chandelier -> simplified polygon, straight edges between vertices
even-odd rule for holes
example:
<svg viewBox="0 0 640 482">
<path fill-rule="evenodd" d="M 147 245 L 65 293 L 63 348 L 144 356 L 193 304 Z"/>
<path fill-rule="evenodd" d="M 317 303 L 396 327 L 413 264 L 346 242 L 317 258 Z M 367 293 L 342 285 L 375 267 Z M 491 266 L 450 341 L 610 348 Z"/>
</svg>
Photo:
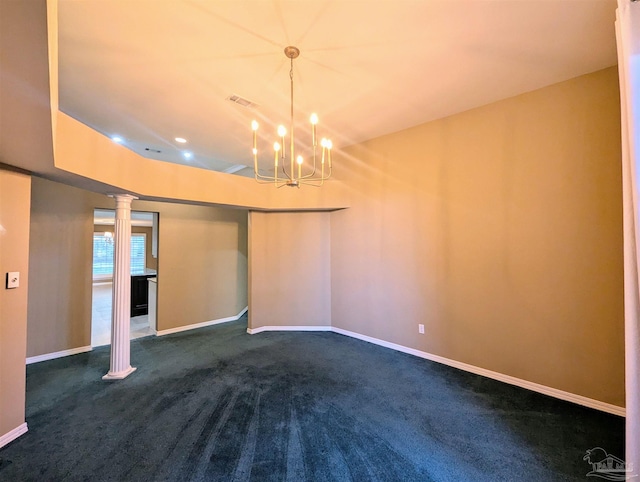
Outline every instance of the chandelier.
<svg viewBox="0 0 640 482">
<path fill-rule="evenodd" d="M 279 188 L 283 186 L 299 187 L 303 184 L 319 187 L 331 176 L 331 157 L 332 141 L 323 137 L 320 142 L 321 154 L 317 156 L 318 146 L 316 128 L 318 121 L 318 117 L 314 112 L 310 117 L 312 146 L 311 151 L 311 159 L 306 165 L 302 155 L 296 156 L 294 136 L 294 110 L 293 93 L 294 89 L 293 72 L 293 60 L 298 57 L 300 53 L 299 49 L 293 46 L 289 46 L 284 49 L 285 56 L 290 59 L 290 115 L 289 136 L 290 150 L 289 159 L 287 159 L 285 140 L 288 132 L 284 125 L 279 125 L 277 129 L 277 141 L 273 143 L 274 159 L 273 164 L 274 172 L 273 176 L 262 173 L 259 168 L 258 163 L 257 132 L 259 125 L 255 119 L 250 125 L 253 132 L 253 150 L 255 179 L 260 183 L 270 183 Z M 320 157 L 319 165 L 316 157 Z"/>
</svg>

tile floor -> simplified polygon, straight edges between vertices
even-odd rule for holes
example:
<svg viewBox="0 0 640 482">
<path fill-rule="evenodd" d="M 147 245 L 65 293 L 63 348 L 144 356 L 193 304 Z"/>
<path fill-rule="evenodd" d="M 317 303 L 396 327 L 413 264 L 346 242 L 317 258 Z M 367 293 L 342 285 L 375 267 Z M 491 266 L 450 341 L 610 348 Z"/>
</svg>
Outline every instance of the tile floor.
<svg viewBox="0 0 640 482">
<path fill-rule="evenodd" d="M 94 283 L 93 288 L 92 317 L 92 336 L 91 343 L 93 347 L 110 344 L 111 328 L 112 296 L 112 282 L 106 283 Z M 139 316 L 131 318 L 131 339 L 134 339 L 155 334 L 155 331 L 149 326 L 148 315 Z"/>
</svg>

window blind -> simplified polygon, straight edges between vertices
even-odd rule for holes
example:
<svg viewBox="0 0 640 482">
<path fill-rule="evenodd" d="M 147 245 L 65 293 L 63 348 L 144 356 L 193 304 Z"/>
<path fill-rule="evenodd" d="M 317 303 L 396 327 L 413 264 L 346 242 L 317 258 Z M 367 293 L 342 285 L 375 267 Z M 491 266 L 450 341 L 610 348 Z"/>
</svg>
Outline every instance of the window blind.
<svg viewBox="0 0 640 482">
<path fill-rule="evenodd" d="M 105 236 L 105 233 L 94 233 L 93 238 L 93 276 L 102 276 L 113 275 L 114 246 L 113 241 L 113 237 Z M 131 272 L 139 272 L 144 270 L 146 265 L 145 260 L 146 235 L 143 233 L 133 233 L 131 236 Z"/>
</svg>

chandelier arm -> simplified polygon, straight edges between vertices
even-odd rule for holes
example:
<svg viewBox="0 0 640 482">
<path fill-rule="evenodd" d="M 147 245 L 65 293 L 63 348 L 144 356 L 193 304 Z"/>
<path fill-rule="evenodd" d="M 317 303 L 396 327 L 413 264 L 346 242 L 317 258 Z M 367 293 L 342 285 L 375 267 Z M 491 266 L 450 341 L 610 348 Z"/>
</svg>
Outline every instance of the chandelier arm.
<svg viewBox="0 0 640 482">
<path fill-rule="evenodd" d="M 274 177 L 260 175 L 256 175 L 258 176 L 255 176 L 255 180 L 259 183 L 268 183 L 270 184 L 277 179 Z"/>
<path fill-rule="evenodd" d="M 260 182 L 262 180 L 267 180 L 270 182 L 276 181 L 277 182 L 286 182 L 290 180 L 290 178 L 284 179 L 278 178 L 277 176 L 273 176 L 262 174 L 259 170 L 257 171 L 254 170 L 254 176 L 256 180 L 256 181 Z"/>
<path fill-rule="evenodd" d="M 289 172 L 288 174 L 286 170 L 284 163 L 281 167 L 283 175 L 289 180 L 292 181 L 294 180 Z"/>
<path fill-rule="evenodd" d="M 286 170 L 284 166 L 282 166 L 282 171 L 286 178 L 279 178 L 275 176 L 266 175 L 261 173 L 259 169 L 257 170 L 254 169 L 254 176 L 257 181 L 262 180 L 276 181 L 280 181 L 284 182 L 291 181 L 293 180 L 290 175 L 286 172 Z"/>
<path fill-rule="evenodd" d="M 318 168 L 314 165 L 313 171 L 312 173 L 302 177 L 301 179 L 307 179 L 312 177 L 315 176 L 317 169 Z M 329 168 L 329 172 L 326 176 L 322 175 L 322 176 L 316 179 L 320 180 L 324 180 L 328 179 L 331 175 L 331 168 Z"/>
<path fill-rule="evenodd" d="M 330 178 L 330 174 L 323 177 L 317 177 L 313 178 L 309 176 L 301 178 L 300 177 L 300 181 L 307 183 L 311 181 L 322 181 L 326 180 Z"/>
<path fill-rule="evenodd" d="M 257 178 L 255 179 L 258 184 L 265 184 L 276 185 L 276 187 L 281 187 L 289 184 L 291 182 L 286 180 L 273 177 L 260 177 L 262 178 Z"/>
<path fill-rule="evenodd" d="M 281 170 L 285 178 L 279 178 L 275 176 L 271 176 L 263 174 L 258 169 L 257 172 L 254 168 L 255 179 L 259 182 L 262 180 L 271 182 L 276 181 L 280 182 L 281 181 L 286 184 L 287 181 L 301 180 L 304 184 L 317 186 L 318 185 L 311 184 L 306 180 L 317 181 L 323 181 L 330 178 L 332 173 L 332 168 L 329 168 L 329 171 L 327 175 L 314 179 L 313 179 L 317 172 L 317 167 L 314 162 L 313 170 L 310 174 L 297 178 L 292 178 L 290 174 L 287 171 L 285 165 L 281 165 Z"/>
<path fill-rule="evenodd" d="M 259 169 L 258 170 L 254 170 L 254 174 L 257 180 L 258 179 L 271 179 L 275 177 L 273 176 L 266 175 L 261 173 Z"/>
<path fill-rule="evenodd" d="M 301 186 L 303 184 L 307 186 L 316 187 L 320 187 L 323 185 L 324 181 L 324 179 L 317 179 L 314 181 L 300 181 Z"/>
<path fill-rule="evenodd" d="M 258 183 L 266 183 L 271 184 L 276 180 L 274 177 L 259 175 L 260 176 L 256 176 L 255 179 Z"/>
<path fill-rule="evenodd" d="M 303 176 L 298 179 L 306 179 L 313 178 L 315 175 L 316 169 L 314 168 L 313 172 L 304 176 Z"/>
<path fill-rule="evenodd" d="M 301 176 L 300 179 L 306 179 L 315 176 L 317 170 L 316 159 L 316 149 L 314 145 L 313 164 L 313 169 L 311 173 L 304 176 Z"/>
<path fill-rule="evenodd" d="M 311 173 L 301 177 L 301 179 L 304 179 L 309 178 L 315 176 L 317 170 L 317 166 L 316 165 L 314 160 L 313 169 Z"/>
<path fill-rule="evenodd" d="M 317 168 L 316 163 L 314 158 L 313 170 L 311 173 L 301 177 L 298 179 L 308 179 L 314 177 L 317 171 Z M 323 180 L 327 179 L 331 176 L 331 172 L 332 170 L 330 166 L 329 168 L 329 172 L 327 176 L 322 175 L 318 180 Z"/>
<path fill-rule="evenodd" d="M 275 183 L 278 188 L 282 187 L 286 185 L 291 185 L 291 182 L 295 181 L 298 188 L 302 184 L 315 187 L 319 187 L 323 185 L 324 181 L 328 179 L 331 175 L 331 170 L 328 175 L 324 177 L 311 179 L 309 175 L 302 178 L 292 179 L 288 177 L 286 179 L 282 178 L 277 178 L 273 176 L 266 176 L 258 173 L 255 179 L 259 184 L 273 184 Z"/>
<path fill-rule="evenodd" d="M 262 179 L 256 178 L 255 181 L 259 184 L 267 184 L 271 185 L 274 183 L 274 179 L 270 180 L 266 179 Z"/>
</svg>

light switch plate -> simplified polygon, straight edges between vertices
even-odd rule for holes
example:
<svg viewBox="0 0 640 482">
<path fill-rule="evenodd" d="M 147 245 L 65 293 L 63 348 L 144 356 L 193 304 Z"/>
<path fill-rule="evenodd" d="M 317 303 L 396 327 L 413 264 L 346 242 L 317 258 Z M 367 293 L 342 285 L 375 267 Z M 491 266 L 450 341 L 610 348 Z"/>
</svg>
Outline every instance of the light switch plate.
<svg viewBox="0 0 640 482">
<path fill-rule="evenodd" d="M 6 288 L 9 289 L 18 288 L 19 286 L 19 279 L 20 273 L 18 272 L 8 272 L 6 276 Z"/>
</svg>

